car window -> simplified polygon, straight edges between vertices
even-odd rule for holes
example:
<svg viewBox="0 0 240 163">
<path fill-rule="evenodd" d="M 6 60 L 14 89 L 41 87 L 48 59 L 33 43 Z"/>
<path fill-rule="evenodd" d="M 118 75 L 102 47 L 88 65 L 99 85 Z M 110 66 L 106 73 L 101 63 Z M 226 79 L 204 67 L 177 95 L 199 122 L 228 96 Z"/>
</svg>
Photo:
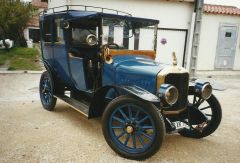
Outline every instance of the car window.
<svg viewBox="0 0 240 163">
<path fill-rule="evenodd" d="M 43 26 L 43 33 L 42 37 L 45 43 L 46 42 L 51 42 L 52 37 L 51 28 L 51 20 L 50 19 L 48 20 L 44 20 L 42 24 Z"/>
<path fill-rule="evenodd" d="M 72 28 L 72 43 L 75 44 L 84 44 L 86 43 L 86 39 L 89 34 L 93 34 L 96 35 L 96 30 L 87 29 L 79 28 Z"/>
<path fill-rule="evenodd" d="M 55 22 L 54 31 L 55 35 L 54 40 L 55 43 L 64 43 L 64 35 L 63 30 L 60 26 L 60 22 L 64 19 L 56 19 Z"/>
</svg>

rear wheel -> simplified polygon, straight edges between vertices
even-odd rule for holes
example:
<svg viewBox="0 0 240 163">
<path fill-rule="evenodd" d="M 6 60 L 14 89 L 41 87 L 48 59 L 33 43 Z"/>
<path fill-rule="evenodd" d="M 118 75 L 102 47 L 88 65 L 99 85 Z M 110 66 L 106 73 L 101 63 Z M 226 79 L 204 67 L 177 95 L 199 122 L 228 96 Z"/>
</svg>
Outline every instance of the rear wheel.
<svg viewBox="0 0 240 163">
<path fill-rule="evenodd" d="M 161 145 L 163 141 L 165 133 L 165 125 L 162 117 L 160 113 L 155 106 L 150 103 L 142 101 L 131 96 L 120 96 L 113 100 L 107 107 L 104 112 L 103 117 L 103 124 L 102 128 L 104 136 L 107 142 L 112 149 L 116 152 L 122 156 L 130 159 L 134 159 L 139 160 L 147 158 L 157 152 Z"/>
<path fill-rule="evenodd" d="M 56 104 L 57 99 L 53 96 L 53 81 L 50 76 L 48 72 L 46 71 L 42 73 L 40 80 L 39 90 L 40 96 L 41 101 L 42 105 L 46 110 L 51 111 L 53 110 Z"/>
<path fill-rule="evenodd" d="M 189 108 L 190 110 L 193 106 L 195 110 L 196 109 L 200 110 L 206 118 L 207 120 L 204 122 L 200 124 L 194 124 L 188 123 L 188 127 L 184 129 L 179 132 L 182 136 L 194 138 L 200 138 L 205 137 L 213 133 L 218 127 L 221 121 L 222 117 L 222 112 L 221 107 L 217 99 L 213 94 L 209 99 L 205 100 L 198 96 L 193 93 L 192 93 L 188 96 L 190 97 L 189 102 Z"/>
</svg>

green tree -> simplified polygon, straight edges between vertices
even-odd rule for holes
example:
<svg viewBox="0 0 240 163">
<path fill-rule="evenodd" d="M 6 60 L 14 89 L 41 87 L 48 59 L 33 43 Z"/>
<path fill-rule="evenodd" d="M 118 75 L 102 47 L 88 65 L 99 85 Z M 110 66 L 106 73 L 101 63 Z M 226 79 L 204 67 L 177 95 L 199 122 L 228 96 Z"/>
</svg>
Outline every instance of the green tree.
<svg viewBox="0 0 240 163">
<path fill-rule="evenodd" d="M 19 0 L 0 0 L 0 39 L 6 40 L 4 39 L 9 38 L 15 41 L 15 43 L 21 46 L 26 46 L 26 43 L 23 32 L 24 30 L 27 26 L 28 21 L 36 14 L 36 8 L 32 6 L 32 4 L 28 2 L 23 2 Z"/>
</svg>

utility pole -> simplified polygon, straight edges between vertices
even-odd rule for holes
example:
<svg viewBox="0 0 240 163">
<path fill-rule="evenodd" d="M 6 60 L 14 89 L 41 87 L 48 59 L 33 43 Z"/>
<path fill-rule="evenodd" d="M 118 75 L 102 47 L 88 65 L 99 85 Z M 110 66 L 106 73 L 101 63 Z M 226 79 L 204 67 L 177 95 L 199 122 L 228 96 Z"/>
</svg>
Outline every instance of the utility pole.
<svg viewBox="0 0 240 163">
<path fill-rule="evenodd" d="M 195 7 L 194 11 L 196 14 L 194 30 L 193 35 L 193 40 L 191 53 L 190 66 L 190 74 L 191 76 L 195 76 L 195 74 L 197 66 L 197 61 L 199 48 L 200 36 L 201 27 L 202 19 L 203 8 L 204 4 L 204 0 L 195 0 Z"/>
</svg>

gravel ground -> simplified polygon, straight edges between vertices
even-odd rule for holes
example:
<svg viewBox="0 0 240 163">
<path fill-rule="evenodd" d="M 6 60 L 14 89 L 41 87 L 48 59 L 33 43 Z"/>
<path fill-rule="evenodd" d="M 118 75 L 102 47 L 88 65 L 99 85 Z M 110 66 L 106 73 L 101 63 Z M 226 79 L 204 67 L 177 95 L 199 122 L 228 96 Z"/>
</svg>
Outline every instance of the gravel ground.
<svg viewBox="0 0 240 163">
<path fill-rule="evenodd" d="M 38 94 L 38 85 L 40 74 L 0 74 L 0 162 L 105 162 L 131 162 L 131 161 L 120 157 L 112 151 L 105 141 L 101 129 L 101 119 L 94 119 L 88 120 L 79 113 L 72 109 L 62 102 L 58 102 L 55 112 L 49 112 L 43 109 L 40 102 Z M 148 162 L 240 162 L 240 129 L 238 125 L 240 122 L 240 111 L 239 107 L 240 103 L 240 77 L 230 78 L 223 78 L 213 79 L 223 85 L 227 90 L 214 92 L 219 99 L 223 109 L 223 120 L 218 130 L 208 137 L 201 139 L 193 139 L 182 137 L 177 134 L 166 136 L 163 146 L 154 156 L 146 160 Z"/>
</svg>

